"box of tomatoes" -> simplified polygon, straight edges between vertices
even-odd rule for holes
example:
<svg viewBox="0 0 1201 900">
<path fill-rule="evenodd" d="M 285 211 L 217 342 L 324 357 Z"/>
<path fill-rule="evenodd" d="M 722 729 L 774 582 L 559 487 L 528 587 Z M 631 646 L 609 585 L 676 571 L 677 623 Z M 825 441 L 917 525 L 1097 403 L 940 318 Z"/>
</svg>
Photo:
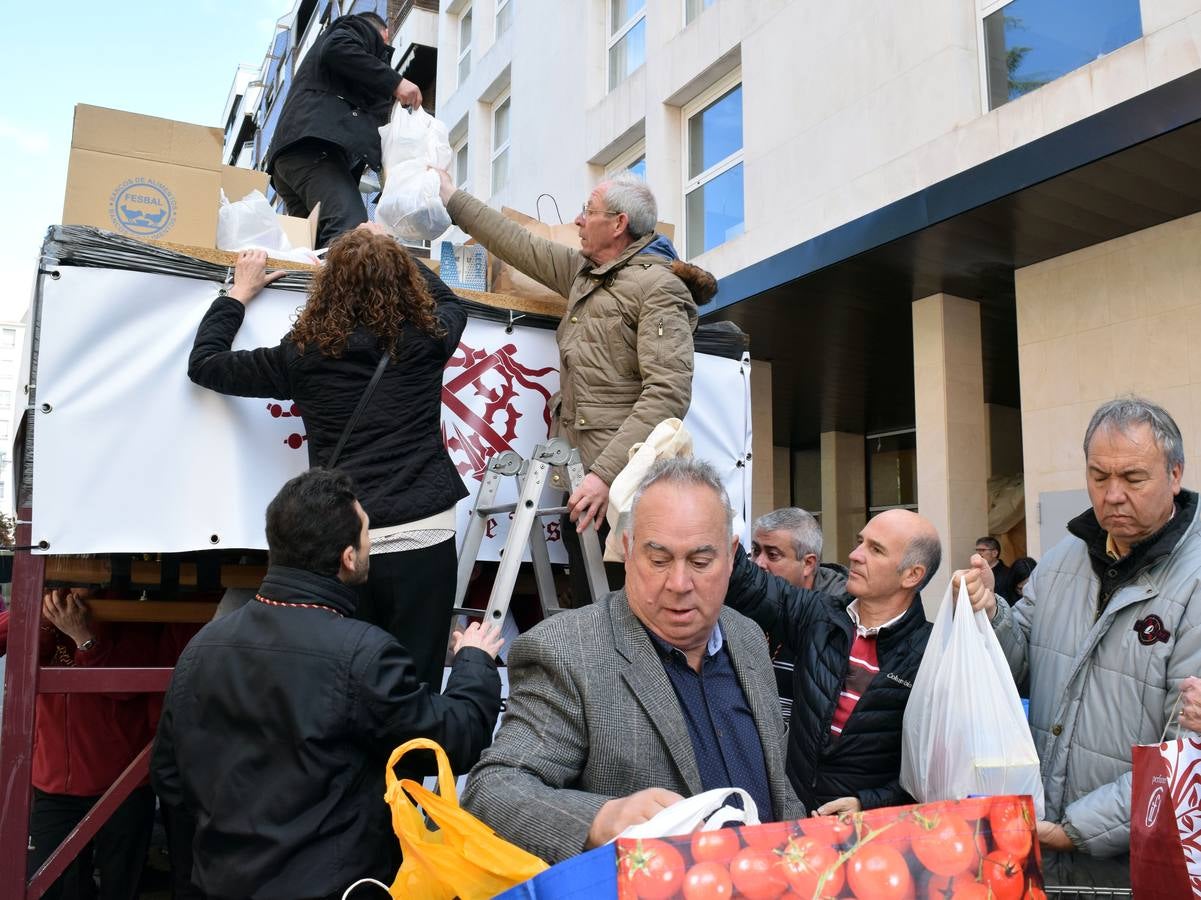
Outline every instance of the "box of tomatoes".
<svg viewBox="0 0 1201 900">
<path fill-rule="evenodd" d="M 684 900 L 804 898 L 859 898 L 863 900 L 898 900 L 936 898 L 1011 900 L 1044 900 L 1041 866 L 1032 800 L 1027 796 L 1002 796 L 877 809 L 838 817 L 821 817 L 755 826 L 737 826 L 660 839 L 616 841 L 617 897 L 621 900 Z"/>
</svg>

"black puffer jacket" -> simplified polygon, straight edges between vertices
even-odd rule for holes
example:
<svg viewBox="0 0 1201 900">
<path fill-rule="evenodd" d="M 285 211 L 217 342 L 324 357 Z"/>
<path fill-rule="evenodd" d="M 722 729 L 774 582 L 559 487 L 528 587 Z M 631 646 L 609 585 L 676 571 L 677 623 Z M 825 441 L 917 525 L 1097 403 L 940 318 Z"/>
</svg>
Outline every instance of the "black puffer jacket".
<svg viewBox="0 0 1201 900">
<path fill-rule="evenodd" d="M 865 809 L 913 802 L 899 784 L 903 713 L 931 630 L 918 595 L 897 626 L 881 630 L 876 643 L 880 671 L 856 706 L 837 741 L 831 736 L 830 725 L 847 672 L 854 628 L 846 609 L 853 598 L 849 595 L 835 596 L 797 588 L 757 567 L 740 547 L 725 602 L 782 639 L 795 656 L 793 703 L 788 742 L 788 774 L 798 795 L 810 812 L 829 801 L 856 795 Z"/>
<path fill-rule="evenodd" d="M 466 325 L 466 313 L 461 303 L 435 274 L 418 264 L 437 303 L 437 319 L 446 333 L 440 338 L 429 337 L 407 323 L 403 327 L 398 358 L 389 365 L 345 446 L 337 467 L 352 477 L 372 528 L 406 523 L 445 510 L 468 493 L 443 444 L 441 434 L 441 398 L 443 371 Z M 276 347 L 234 351 L 230 349 L 246 310 L 240 302 L 224 296 L 214 301 L 200 324 L 189 360 L 188 375 L 194 383 L 225 394 L 295 401 L 305 422 L 310 466 L 326 465 L 382 354 L 375 336 L 362 327 L 353 332 L 341 358 L 329 358 L 310 345 L 303 354 L 286 336 Z"/>
<path fill-rule="evenodd" d="M 467 772 L 490 741 L 500 707 L 500 683 L 494 660 L 479 648 L 465 648 L 456 655 L 446 690 L 439 695 L 417 681 L 411 657 L 388 633 L 352 617 L 356 591 L 335 578 L 289 567 L 270 567 L 258 594 L 276 602 L 314 604 L 325 608 L 286 607 L 253 601 L 204 627 L 181 655 L 167 693 L 150 764 L 152 784 L 163 802 L 190 812 L 196 819 L 193 877 L 206 896 L 282 900 L 337 896 L 353 881 L 368 875 L 391 882 L 397 846 L 384 801 L 384 769 L 392 749 L 413 737 L 428 737 L 442 744 L 456 773 Z"/>
<path fill-rule="evenodd" d="M 344 149 L 352 170 L 360 168 L 363 162 L 375 170 L 381 169 L 381 146 L 378 128 L 388 123 L 395 90 L 402 77 L 389 66 L 392 50 L 372 22 L 358 15 L 348 15 L 335 20 L 316 41 L 303 60 L 288 93 L 268 151 L 267 171 L 272 173 L 276 156 L 301 140 L 322 140 Z"/>
</svg>

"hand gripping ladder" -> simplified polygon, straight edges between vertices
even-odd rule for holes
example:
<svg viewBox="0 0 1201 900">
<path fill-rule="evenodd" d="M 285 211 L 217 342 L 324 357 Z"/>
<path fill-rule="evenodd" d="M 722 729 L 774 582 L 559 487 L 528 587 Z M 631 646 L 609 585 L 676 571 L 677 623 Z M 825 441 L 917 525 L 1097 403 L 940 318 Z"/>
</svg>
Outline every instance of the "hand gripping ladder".
<svg viewBox="0 0 1201 900">
<path fill-rule="evenodd" d="M 567 512 L 567 506 L 539 508 L 538 504 L 552 467 L 565 466 L 571 491 L 578 487 L 585 475 L 578 451 L 559 437 L 536 447 L 528 461 L 512 450 L 492 456 L 477 496 L 459 556 L 454 614 L 481 616 L 481 610 L 462 608 L 472 570 L 476 561 L 488 519 L 495 515 L 514 513 L 487 607 L 482 614 L 485 620 L 500 624 L 504 621 L 526 547 L 530 549 L 538 591 L 544 617 L 560 611 L 541 518 L 549 516 L 560 516 Z M 597 532 L 590 526 L 580 537 L 589 585 L 594 599 L 602 598 L 609 591 Z M 519 490 L 518 502 L 496 505 L 496 495 L 503 478 L 516 476 Z"/>
</svg>

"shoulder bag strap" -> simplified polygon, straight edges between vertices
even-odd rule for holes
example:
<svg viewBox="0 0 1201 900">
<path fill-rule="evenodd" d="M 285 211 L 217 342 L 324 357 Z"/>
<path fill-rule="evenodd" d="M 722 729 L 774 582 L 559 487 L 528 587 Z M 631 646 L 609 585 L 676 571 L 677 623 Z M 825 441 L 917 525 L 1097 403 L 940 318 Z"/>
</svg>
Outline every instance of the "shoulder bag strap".
<svg viewBox="0 0 1201 900">
<path fill-rule="evenodd" d="M 326 468 L 335 468 L 347 441 L 376 388 L 390 359 L 390 354 L 385 351 L 375 369 L 373 374 L 349 420 L 331 456 L 326 464 Z"/>
</svg>

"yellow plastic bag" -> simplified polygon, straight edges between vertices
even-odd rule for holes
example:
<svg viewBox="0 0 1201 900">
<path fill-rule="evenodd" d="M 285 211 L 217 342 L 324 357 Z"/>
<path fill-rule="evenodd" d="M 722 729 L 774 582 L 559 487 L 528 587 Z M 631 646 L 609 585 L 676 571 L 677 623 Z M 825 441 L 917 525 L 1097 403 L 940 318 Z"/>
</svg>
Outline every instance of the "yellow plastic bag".
<svg viewBox="0 0 1201 900">
<path fill-rule="evenodd" d="M 485 900 L 533 877 L 548 867 L 544 861 L 503 840 L 484 824 L 459 806 L 454 776 L 445 752 L 435 741 L 418 737 L 393 750 L 387 766 L 385 799 L 391 809 L 393 828 L 403 852 L 403 862 L 390 889 L 390 895 L 398 900 Z M 411 779 L 397 779 L 394 768 L 404 754 L 417 750 L 432 750 L 437 756 L 439 793 L 433 793 Z M 438 826 L 438 831 L 427 827 L 425 816 Z"/>
</svg>

